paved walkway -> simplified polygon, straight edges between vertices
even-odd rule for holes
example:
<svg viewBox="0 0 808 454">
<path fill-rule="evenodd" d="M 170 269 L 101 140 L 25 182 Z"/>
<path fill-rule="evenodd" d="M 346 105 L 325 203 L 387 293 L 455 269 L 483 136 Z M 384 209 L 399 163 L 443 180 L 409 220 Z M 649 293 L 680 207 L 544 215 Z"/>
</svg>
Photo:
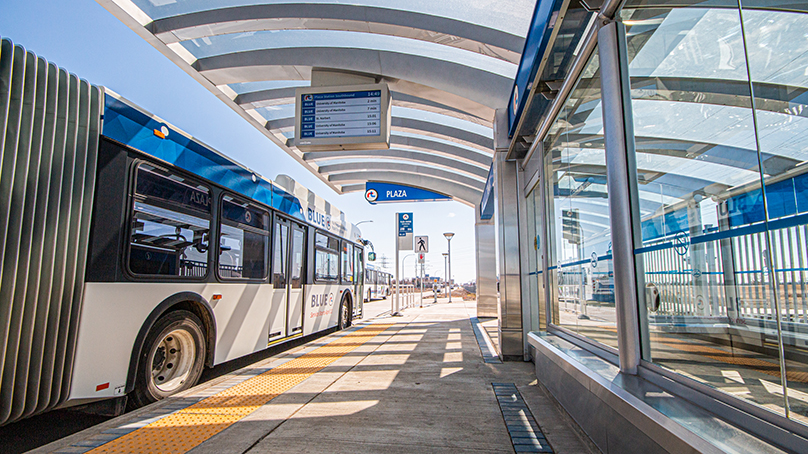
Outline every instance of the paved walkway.
<svg viewBox="0 0 808 454">
<path fill-rule="evenodd" d="M 300 453 L 397 453 L 520 452 L 597 453 L 597 449 L 582 435 L 536 383 L 532 362 L 485 363 L 470 320 L 476 313 L 475 301 L 454 301 L 449 305 L 442 298 L 438 304 L 404 310 L 402 317 L 381 316 L 320 339 L 80 433 L 33 451 L 38 452 L 87 452 Z"/>
</svg>

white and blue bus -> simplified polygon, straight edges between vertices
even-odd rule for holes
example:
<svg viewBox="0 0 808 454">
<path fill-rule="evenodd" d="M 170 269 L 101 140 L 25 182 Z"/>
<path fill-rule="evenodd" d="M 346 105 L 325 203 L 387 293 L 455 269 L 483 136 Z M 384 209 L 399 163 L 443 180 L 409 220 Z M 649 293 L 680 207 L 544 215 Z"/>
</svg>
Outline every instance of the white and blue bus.
<svg viewBox="0 0 808 454">
<path fill-rule="evenodd" d="M 84 134 L 86 155 L 72 156 L 69 148 L 49 158 L 49 163 L 60 162 L 58 171 L 50 164 L 51 183 L 58 172 L 63 189 L 50 189 L 54 217 L 48 219 L 46 210 L 35 209 L 40 200 L 33 196 L 19 202 L 20 247 L 17 255 L 29 257 L 26 274 L 16 267 L 15 282 L 29 283 L 29 292 L 0 292 L 0 308 L 9 308 L 8 348 L 2 351 L 6 374 L 17 379 L 3 382 L 1 424 L 52 409 L 126 396 L 130 407 L 142 406 L 196 385 L 204 369 L 291 340 L 349 326 L 362 312 L 364 277 L 364 251 L 360 232 L 343 214 L 284 175 L 271 182 L 110 91 L 91 86 L 86 104 L 89 114 L 74 125 L 61 125 L 69 133 Z M 53 114 L 54 131 L 59 132 L 59 115 Z M 34 291 L 31 282 L 45 290 Z M 70 185 L 63 184 L 70 171 Z"/>
<path fill-rule="evenodd" d="M 381 269 L 371 264 L 367 264 L 365 271 L 365 301 L 370 301 L 378 299 L 385 299 L 390 295 L 392 278 L 392 274 L 384 271 Z"/>
</svg>

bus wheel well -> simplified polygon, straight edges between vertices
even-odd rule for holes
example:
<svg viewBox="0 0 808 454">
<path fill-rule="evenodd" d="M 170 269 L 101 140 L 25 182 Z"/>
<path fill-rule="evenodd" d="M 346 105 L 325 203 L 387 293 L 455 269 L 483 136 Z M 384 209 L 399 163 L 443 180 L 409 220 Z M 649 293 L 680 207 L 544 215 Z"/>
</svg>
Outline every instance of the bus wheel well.
<svg viewBox="0 0 808 454">
<path fill-rule="evenodd" d="M 208 308 L 198 301 L 182 301 L 173 306 L 162 315 L 178 310 L 186 310 L 193 313 L 198 316 L 203 323 L 203 328 L 207 350 L 205 361 L 205 367 L 213 367 L 215 343 L 216 334 L 215 323 L 212 315 Z"/>
<path fill-rule="evenodd" d="M 186 310 L 197 316 L 203 323 L 203 331 L 207 348 L 204 364 L 207 367 L 212 367 L 215 356 L 216 325 L 211 308 L 207 301 L 198 294 L 191 292 L 181 292 L 166 299 L 158 305 L 146 319 L 141 327 L 133 346 L 126 383 L 125 392 L 129 394 L 134 388 L 139 360 L 147 335 L 157 321 L 168 313 L 180 310 Z"/>
</svg>

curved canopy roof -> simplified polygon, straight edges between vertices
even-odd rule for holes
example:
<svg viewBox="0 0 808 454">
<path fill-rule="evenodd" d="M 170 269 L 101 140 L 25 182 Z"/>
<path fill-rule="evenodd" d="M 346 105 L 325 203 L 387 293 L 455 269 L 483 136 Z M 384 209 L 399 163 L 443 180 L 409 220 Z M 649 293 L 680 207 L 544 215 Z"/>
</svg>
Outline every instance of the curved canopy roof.
<svg viewBox="0 0 808 454">
<path fill-rule="evenodd" d="M 535 0 L 484 0 L 473 2 L 454 0 L 371 0 L 348 2 L 321 0 L 302 1 L 252 0 L 96 0 L 201 83 L 337 192 L 363 191 L 366 180 L 407 184 L 441 192 L 471 206 L 479 202 L 492 158 L 494 110 L 507 105 Z M 294 88 L 310 85 L 313 73 L 350 73 L 388 84 L 392 97 L 391 149 L 387 150 L 302 152 L 294 147 Z"/>
</svg>

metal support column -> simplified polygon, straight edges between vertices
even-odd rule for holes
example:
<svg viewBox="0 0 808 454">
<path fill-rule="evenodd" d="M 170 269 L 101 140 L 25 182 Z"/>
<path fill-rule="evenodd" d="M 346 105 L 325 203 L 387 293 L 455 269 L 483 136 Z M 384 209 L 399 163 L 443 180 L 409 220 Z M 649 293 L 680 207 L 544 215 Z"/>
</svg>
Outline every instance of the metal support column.
<svg viewBox="0 0 808 454">
<path fill-rule="evenodd" d="M 497 298 L 496 277 L 497 273 L 496 262 L 496 241 L 494 219 L 482 220 L 479 205 L 475 209 L 475 238 L 476 260 L 476 275 L 477 317 L 497 317 L 497 308 L 498 302 Z"/>
<path fill-rule="evenodd" d="M 495 185 L 495 198 L 497 206 L 499 268 L 500 284 L 499 317 L 499 340 L 500 356 L 505 359 L 522 360 L 524 356 L 524 338 L 522 320 L 522 303 L 519 220 L 519 198 L 521 193 L 519 189 L 518 163 L 505 160 L 509 142 L 507 135 L 507 113 L 503 110 L 497 110 L 494 125 L 495 148 L 494 163 Z"/>
<path fill-rule="evenodd" d="M 639 213 L 638 204 L 632 204 L 632 200 L 638 201 L 634 138 L 626 44 L 625 27 L 621 22 L 601 19 L 598 35 L 598 48 L 600 64 L 602 103 L 610 217 L 613 243 L 614 285 L 620 368 L 623 373 L 636 374 L 641 357 L 639 318 L 639 302 L 644 300 L 644 295 L 638 295 L 634 249 L 640 245 Z"/>
</svg>

